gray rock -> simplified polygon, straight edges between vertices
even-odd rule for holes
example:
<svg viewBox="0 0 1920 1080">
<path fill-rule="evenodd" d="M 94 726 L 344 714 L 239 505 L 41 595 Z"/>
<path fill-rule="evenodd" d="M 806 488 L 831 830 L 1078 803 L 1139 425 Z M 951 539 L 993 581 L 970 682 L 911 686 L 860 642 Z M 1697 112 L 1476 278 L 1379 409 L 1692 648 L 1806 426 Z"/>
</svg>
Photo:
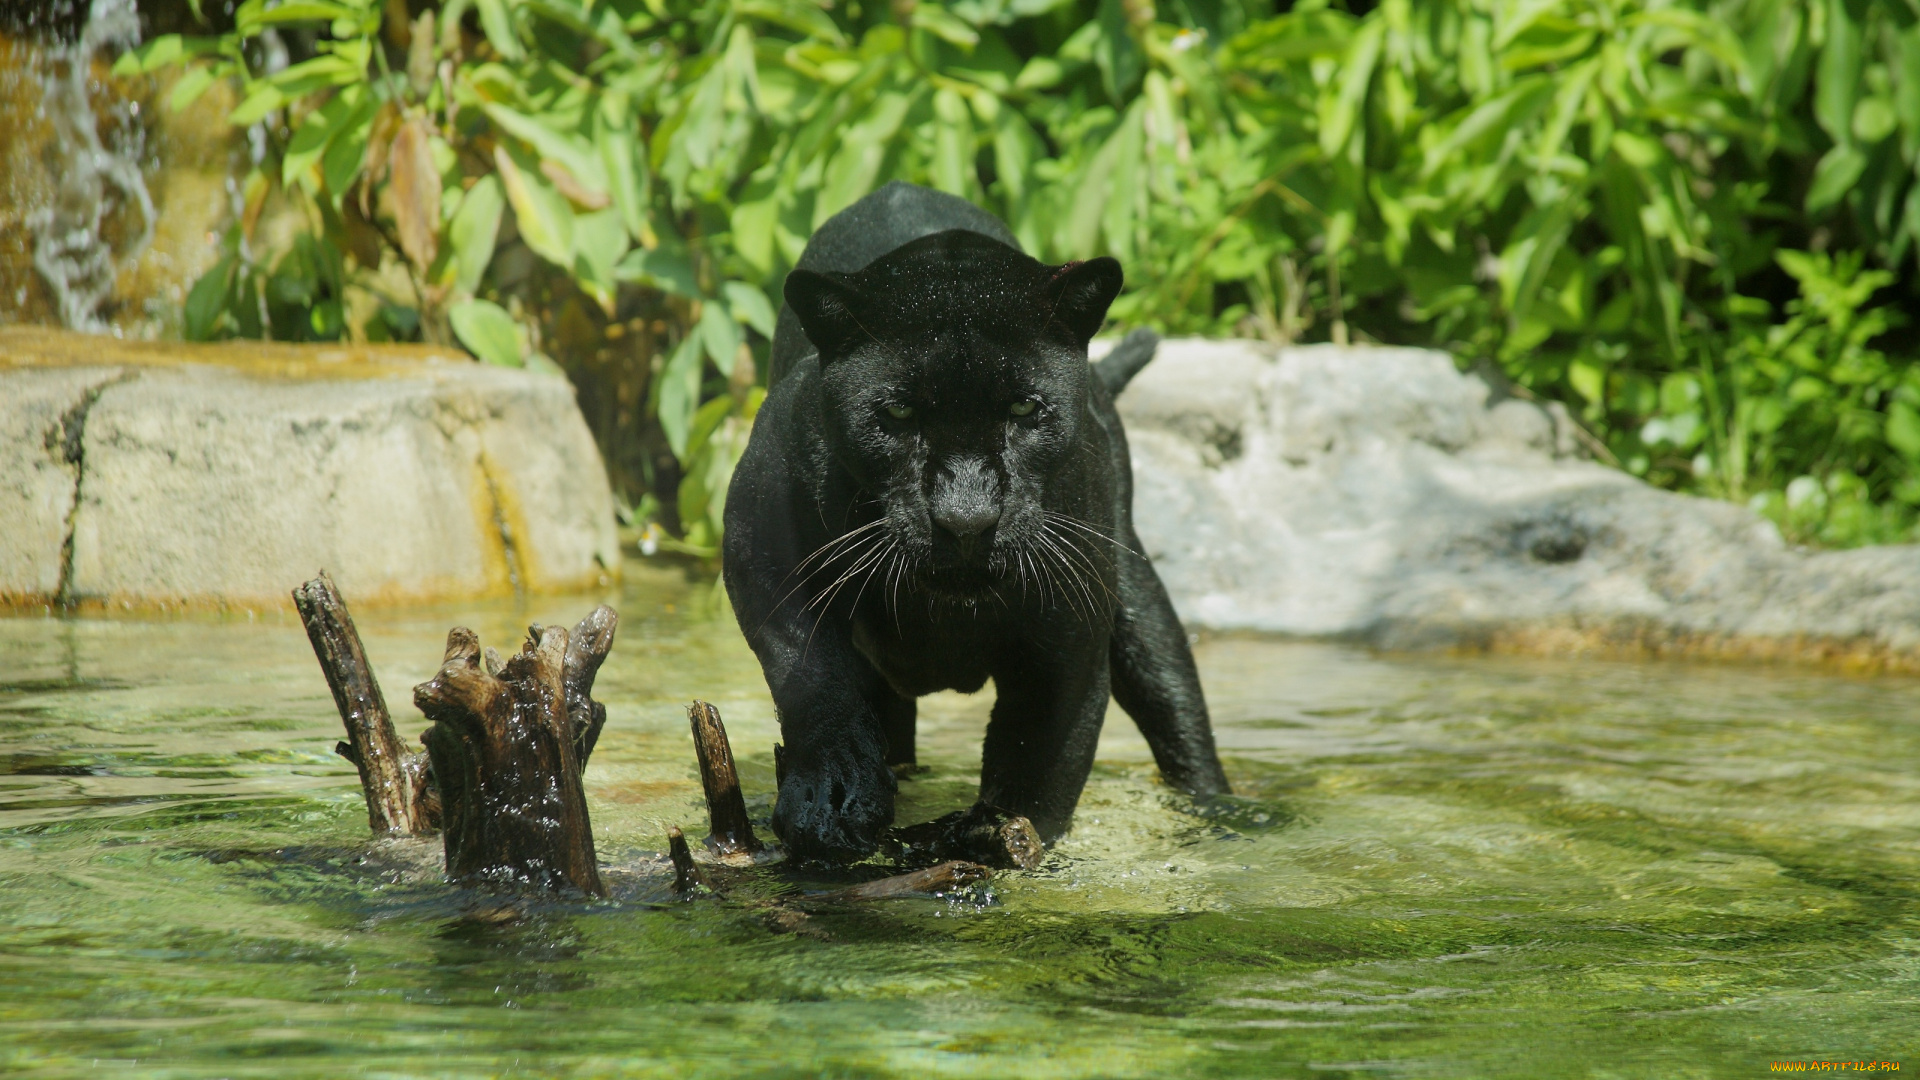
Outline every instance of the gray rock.
<svg viewBox="0 0 1920 1080">
<path fill-rule="evenodd" d="M 1198 627 L 1355 639 L 1390 647 L 1479 647 L 1822 658 L 1860 667 L 1920 668 L 1920 548 L 1896 547 L 1817 553 L 1788 547 L 1772 524 L 1741 506 L 1664 492 L 1577 454 L 1579 434 L 1562 408 L 1494 398 L 1484 381 L 1459 372 L 1446 354 L 1412 349 L 1316 346 L 1275 350 L 1249 341 L 1171 340 L 1119 399 L 1134 454 L 1136 527 L 1185 620 Z"/>
<path fill-rule="evenodd" d="M 0 331 L 0 601 L 15 605 L 65 602 L 112 606 L 268 607 L 285 605 L 291 588 L 326 567 L 354 603 L 407 602 L 566 589 L 606 581 L 619 567 L 611 497 L 600 458 L 564 377 L 494 368 L 424 349 L 298 349 L 272 345 L 156 346 L 19 329 Z"/>
</svg>

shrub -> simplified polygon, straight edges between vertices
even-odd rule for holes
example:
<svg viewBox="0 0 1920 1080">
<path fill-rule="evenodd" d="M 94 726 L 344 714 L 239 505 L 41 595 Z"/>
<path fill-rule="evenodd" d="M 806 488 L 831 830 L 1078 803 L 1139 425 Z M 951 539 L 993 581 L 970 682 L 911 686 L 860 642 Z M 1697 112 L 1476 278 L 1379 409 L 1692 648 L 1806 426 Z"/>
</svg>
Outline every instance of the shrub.
<svg viewBox="0 0 1920 1080">
<path fill-rule="evenodd" d="M 457 337 L 479 356 L 509 364 L 553 352 L 577 380 L 615 472 L 697 552 L 716 547 L 720 496 L 750 422 L 781 281 L 814 226 L 883 181 L 904 178 L 969 197 L 1004 217 L 1033 254 L 1054 260 L 1116 254 L 1132 279 L 1113 316 L 1175 332 L 1430 344 L 1509 379 L 1514 393 L 1567 401 L 1590 428 L 1597 453 L 1658 484 L 1753 502 L 1799 538 L 1839 544 L 1908 537 L 1920 502 L 1920 381 L 1897 309 L 1913 301 L 1920 222 L 1920 23 L 1910 0 L 1387 0 L 1365 12 L 1304 0 L 1279 15 L 1258 0 L 839 0 L 454 0 L 404 26 L 384 25 L 375 0 L 249 0 L 217 40 L 158 39 L 121 62 L 129 70 L 192 61 L 177 98 L 221 76 L 244 82 L 235 122 L 261 125 L 267 147 L 223 264 L 194 290 L 186 322 L 195 333 Z M 296 244 L 269 265 L 243 242 L 268 195 L 298 203 L 342 259 Z M 259 41 L 296 28 L 311 55 L 269 74 Z M 380 301 L 347 304 L 357 286 Z"/>
</svg>

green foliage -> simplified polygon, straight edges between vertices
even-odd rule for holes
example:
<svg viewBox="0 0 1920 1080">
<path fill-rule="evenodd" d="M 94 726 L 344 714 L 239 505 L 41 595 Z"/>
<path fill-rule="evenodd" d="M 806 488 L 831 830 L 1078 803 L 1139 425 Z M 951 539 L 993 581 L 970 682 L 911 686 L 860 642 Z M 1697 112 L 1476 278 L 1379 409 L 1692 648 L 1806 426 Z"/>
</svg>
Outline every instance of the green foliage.
<svg viewBox="0 0 1920 1080">
<path fill-rule="evenodd" d="M 175 97 L 191 97 L 217 76 L 241 80 L 236 120 L 284 120 L 260 184 L 306 198 L 313 230 L 355 255 L 343 271 L 306 259 L 249 271 L 244 240 L 188 301 L 188 333 L 295 334 L 273 306 L 282 266 L 324 304 L 375 270 L 411 278 L 411 297 L 390 290 L 364 321 L 318 313 L 300 334 L 404 334 L 408 309 L 420 334 L 504 357 L 497 312 L 525 312 L 525 356 L 551 346 L 578 379 L 584 353 L 645 338 L 623 363 L 644 365 L 633 414 L 679 474 L 645 476 L 692 550 L 716 549 L 720 497 L 751 418 L 781 282 L 815 226 L 880 183 L 899 177 L 963 195 L 1004 217 L 1031 252 L 1053 261 L 1113 253 L 1131 274 L 1114 318 L 1177 332 L 1429 344 L 1499 367 L 1524 392 L 1569 403 L 1610 458 L 1660 484 L 1756 502 L 1797 536 L 1835 544 L 1907 536 L 1920 502 L 1920 384 L 1893 311 L 1913 299 L 1920 224 L 1920 9 L 1908 0 L 1386 0 L 1360 16 L 1309 0 L 1277 15 L 1261 0 L 893 0 L 728 0 L 452 0 L 397 45 L 372 1 L 247 3 L 218 42 L 160 38 L 121 63 L 137 69 L 190 62 Z M 248 42 L 272 26 L 315 30 L 314 55 L 271 74 L 253 68 Z"/>
</svg>

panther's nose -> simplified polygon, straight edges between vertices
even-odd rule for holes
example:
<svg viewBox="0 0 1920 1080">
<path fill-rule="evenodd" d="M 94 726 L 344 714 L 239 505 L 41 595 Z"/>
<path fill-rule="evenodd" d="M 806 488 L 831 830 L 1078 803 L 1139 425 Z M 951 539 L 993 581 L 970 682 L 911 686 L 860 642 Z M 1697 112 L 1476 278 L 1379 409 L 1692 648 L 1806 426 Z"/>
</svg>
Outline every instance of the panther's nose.
<svg viewBox="0 0 1920 1080">
<path fill-rule="evenodd" d="M 930 518 L 937 527 L 957 540 L 960 554 L 970 559 L 1001 518 L 1000 483 L 989 464 L 981 458 L 971 457 L 950 460 L 933 483 L 929 501 Z"/>
<path fill-rule="evenodd" d="M 944 507 L 933 515 L 934 524 L 957 538 L 965 540 L 979 536 L 996 525 L 1000 517 L 1000 510 L 994 506 L 975 503 L 970 505 Z"/>
</svg>

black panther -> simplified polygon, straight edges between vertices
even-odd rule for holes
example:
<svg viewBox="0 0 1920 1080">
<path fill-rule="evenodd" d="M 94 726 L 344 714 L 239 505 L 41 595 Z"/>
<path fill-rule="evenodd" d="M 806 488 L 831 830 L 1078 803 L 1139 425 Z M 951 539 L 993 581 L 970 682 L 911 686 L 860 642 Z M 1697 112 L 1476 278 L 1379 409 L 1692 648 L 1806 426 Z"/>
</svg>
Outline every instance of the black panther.
<svg viewBox="0 0 1920 1080">
<path fill-rule="evenodd" d="M 913 764 L 917 696 L 945 689 L 977 692 L 991 676 L 998 692 L 983 750 L 979 802 L 1028 817 L 1048 842 L 1064 833 L 1088 776 L 1110 692 L 1140 727 L 1168 784 L 1196 795 L 1227 792 L 1188 640 L 1132 528 L 1130 455 L 1112 398 L 1151 353 L 1153 338 L 1135 339 L 1095 367 L 1086 350 L 1122 284 L 1122 269 L 1111 257 L 1047 266 L 1024 254 L 1002 222 L 955 197 L 893 182 L 832 217 L 811 239 L 786 285 L 770 362 L 771 388 L 732 481 L 725 510 L 725 580 L 739 623 L 763 666 L 783 730 L 774 829 L 796 857 L 849 861 L 872 852 L 893 817 L 896 765 Z"/>
</svg>

